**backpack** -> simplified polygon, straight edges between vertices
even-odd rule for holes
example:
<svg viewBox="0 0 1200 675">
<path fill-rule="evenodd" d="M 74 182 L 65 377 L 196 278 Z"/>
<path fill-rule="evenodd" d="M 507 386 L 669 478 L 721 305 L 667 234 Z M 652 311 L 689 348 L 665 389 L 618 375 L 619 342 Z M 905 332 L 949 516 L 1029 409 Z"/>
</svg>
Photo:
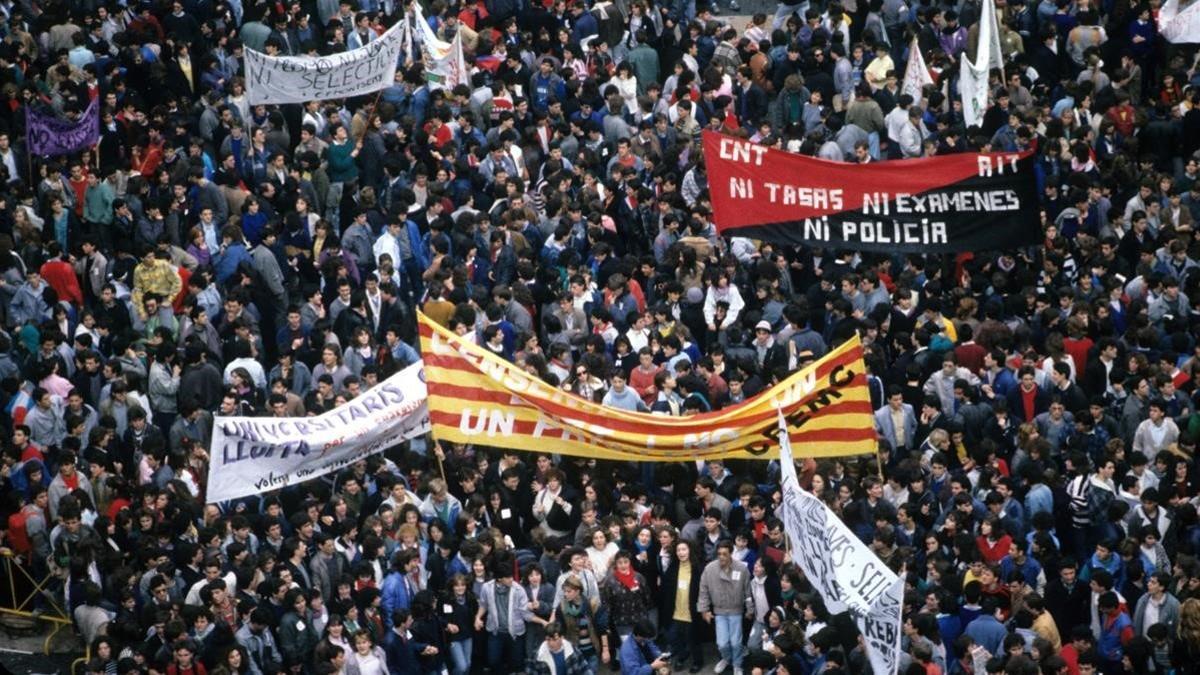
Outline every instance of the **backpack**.
<svg viewBox="0 0 1200 675">
<path fill-rule="evenodd" d="M 27 556 L 32 553 L 32 545 L 27 528 L 27 520 L 30 513 L 26 507 L 10 515 L 8 519 L 8 529 L 7 540 L 10 547 L 17 555 Z"/>
</svg>

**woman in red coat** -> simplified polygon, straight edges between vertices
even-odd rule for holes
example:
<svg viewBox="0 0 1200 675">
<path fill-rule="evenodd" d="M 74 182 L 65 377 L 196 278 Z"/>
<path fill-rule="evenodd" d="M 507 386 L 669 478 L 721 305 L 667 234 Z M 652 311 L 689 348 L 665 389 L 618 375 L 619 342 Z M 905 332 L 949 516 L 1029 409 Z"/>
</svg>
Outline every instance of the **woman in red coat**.
<svg viewBox="0 0 1200 675">
<path fill-rule="evenodd" d="M 993 515 L 986 518 L 980 525 L 980 534 L 976 539 L 976 543 L 983 561 L 988 565 L 998 565 L 1004 557 L 1008 555 L 1012 539 L 1004 530 L 1000 523 L 999 518 Z"/>
</svg>

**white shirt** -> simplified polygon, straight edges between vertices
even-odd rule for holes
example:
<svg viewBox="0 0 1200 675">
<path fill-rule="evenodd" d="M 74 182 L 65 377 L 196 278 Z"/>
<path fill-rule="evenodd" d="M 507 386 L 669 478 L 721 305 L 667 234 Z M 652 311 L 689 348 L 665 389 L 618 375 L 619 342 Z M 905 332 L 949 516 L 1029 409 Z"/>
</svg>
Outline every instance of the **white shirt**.
<svg viewBox="0 0 1200 675">
<path fill-rule="evenodd" d="M 606 576 L 613 559 L 618 551 L 618 546 L 612 542 L 608 542 L 603 549 L 597 550 L 593 546 L 589 546 L 586 550 L 588 558 L 591 563 L 591 569 L 598 578 L 603 578 Z"/>
<path fill-rule="evenodd" d="M 8 151 L 0 155 L 0 160 L 9 171 L 10 181 L 8 182 L 14 182 L 20 180 L 20 176 L 15 157 L 15 152 L 10 148 Z"/>
<path fill-rule="evenodd" d="M 899 142 L 903 128 L 908 122 L 908 115 L 907 110 L 896 107 L 885 116 L 885 127 L 889 138 L 896 142 Z"/>
<path fill-rule="evenodd" d="M 374 649 L 365 656 L 357 653 L 353 654 L 358 667 L 358 671 L 360 675 L 388 675 L 387 669 L 382 661 L 375 654 Z M 411 633 L 408 638 L 411 639 Z"/>
<path fill-rule="evenodd" d="M 630 342 L 633 354 L 638 353 L 642 347 L 648 346 L 648 329 L 640 331 L 634 328 L 631 328 L 626 331 L 625 336 Z"/>
<path fill-rule="evenodd" d="M 266 379 L 266 375 L 260 363 L 256 360 L 252 358 L 247 357 L 235 359 L 226 365 L 224 372 L 224 383 L 227 385 L 231 384 L 231 376 L 233 371 L 238 368 L 245 368 L 252 378 L 257 388 L 265 390 L 267 385 Z"/>
<path fill-rule="evenodd" d="M 1156 601 L 1153 597 L 1148 595 L 1144 618 L 1144 624 L 1143 634 L 1148 637 L 1149 629 L 1159 622 L 1160 615 L 1162 606 L 1165 600 L 1165 594 L 1162 600 Z"/>
<path fill-rule="evenodd" d="M 384 231 L 382 235 L 375 241 L 372 247 L 372 252 L 375 258 L 376 265 L 379 266 L 382 255 L 386 254 L 390 256 L 394 264 L 400 263 L 402 260 L 398 243 L 395 236 L 393 236 L 389 229 Z"/>
</svg>

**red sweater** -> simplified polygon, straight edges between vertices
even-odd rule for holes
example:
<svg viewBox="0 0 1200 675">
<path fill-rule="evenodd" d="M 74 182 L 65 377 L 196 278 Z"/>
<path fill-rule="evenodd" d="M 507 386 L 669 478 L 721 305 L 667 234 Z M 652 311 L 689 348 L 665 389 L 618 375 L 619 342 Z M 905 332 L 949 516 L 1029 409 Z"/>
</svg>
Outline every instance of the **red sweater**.
<svg viewBox="0 0 1200 675">
<path fill-rule="evenodd" d="M 648 406 L 652 404 L 655 400 L 657 393 L 654 383 L 655 376 L 661 368 L 657 368 L 653 371 L 649 373 L 644 372 L 639 365 L 631 371 L 629 384 L 641 397 Z"/>
<path fill-rule="evenodd" d="M 1064 339 L 1064 349 L 1071 358 L 1074 364 L 1077 377 L 1082 377 L 1086 368 L 1088 354 L 1095 342 L 1086 336 L 1081 339 L 1067 338 Z"/>
<path fill-rule="evenodd" d="M 982 535 L 976 538 L 977 547 L 986 564 L 993 565 L 998 565 L 1004 557 L 1008 556 L 1012 540 L 1010 536 L 1005 534 L 993 543 L 989 542 L 988 538 Z"/>
<path fill-rule="evenodd" d="M 972 342 L 961 344 L 955 347 L 954 352 L 961 366 L 968 369 L 973 373 L 978 374 L 983 368 L 984 357 L 987 351 L 981 346 L 972 341 Z"/>
<path fill-rule="evenodd" d="M 71 263 L 58 259 L 45 262 L 40 269 L 40 274 L 55 291 L 60 299 L 69 301 L 77 307 L 82 306 L 83 300 L 81 288 Z"/>
</svg>

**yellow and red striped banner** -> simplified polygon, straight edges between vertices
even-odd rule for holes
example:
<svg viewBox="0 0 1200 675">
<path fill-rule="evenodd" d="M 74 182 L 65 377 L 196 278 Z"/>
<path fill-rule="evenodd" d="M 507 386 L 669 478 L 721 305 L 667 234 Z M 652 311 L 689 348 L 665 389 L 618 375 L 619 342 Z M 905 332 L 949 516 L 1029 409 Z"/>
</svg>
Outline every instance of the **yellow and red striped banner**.
<svg viewBox="0 0 1200 675">
<path fill-rule="evenodd" d="M 630 412 L 597 404 L 547 384 L 514 365 L 463 339 L 420 314 L 419 328 L 432 432 L 438 440 L 610 459 L 645 461 L 676 461 L 711 458 L 777 458 L 778 408 L 782 408 L 797 457 L 830 457 L 874 453 L 877 447 L 861 343 L 857 337 L 839 346 L 817 362 L 791 375 L 788 379 L 740 405 L 713 412 L 681 417 Z"/>
</svg>

